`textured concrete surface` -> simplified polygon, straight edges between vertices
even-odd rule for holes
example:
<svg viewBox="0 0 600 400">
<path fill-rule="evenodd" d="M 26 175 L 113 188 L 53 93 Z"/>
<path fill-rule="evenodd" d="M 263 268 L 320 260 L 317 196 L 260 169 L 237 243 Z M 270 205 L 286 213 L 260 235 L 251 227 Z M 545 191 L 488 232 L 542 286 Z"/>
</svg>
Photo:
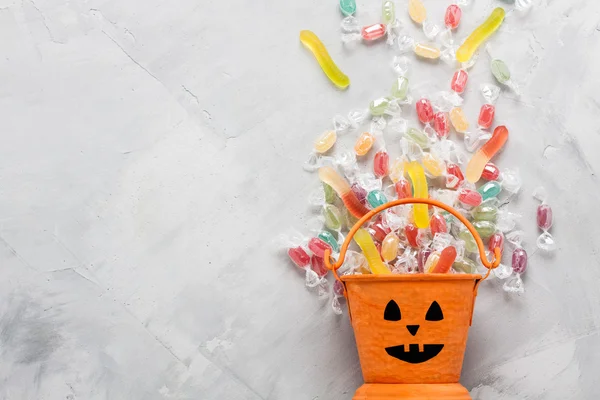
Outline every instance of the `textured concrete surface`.
<svg viewBox="0 0 600 400">
<path fill-rule="evenodd" d="M 0 0 L 0 383 L 0 399 L 232 399 L 349 399 L 362 380 L 349 319 L 331 314 L 329 304 L 303 288 L 302 278 L 270 244 L 272 238 L 289 226 L 303 227 L 310 216 L 305 197 L 317 184 L 317 177 L 300 169 L 315 136 L 329 126 L 332 115 L 366 105 L 369 100 L 388 91 L 394 75 L 389 65 L 394 52 L 381 43 L 344 49 L 338 37 L 340 16 L 335 2 L 143 0 Z M 509 64 L 524 93 L 520 99 L 505 91 L 498 102 L 497 120 L 510 125 L 511 137 L 497 164 L 521 168 L 524 190 L 510 208 L 524 215 L 522 223 L 531 257 L 524 296 L 505 296 L 496 280 L 481 287 L 461 380 L 476 399 L 598 399 L 600 366 L 599 220 L 597 211 L 600 92 L 600 2 L 539 0 L 527 16 L 511 15 L 492 42 L 494 51 Z M 297 39 L 300 29 L 314 29 L 353 83 L 347 92 L 335 91 Z M 535 251 L 535 206 L 530 192 L 541 183 L 548 188 L 555 211 L 554 233 L 560 248 L 550 257 Z M 415 91 L 446 87 L 454 70 L 442 64 L 417 63 L 412 76 Z M 474 120 L 480 107 L 479 83 L 491 80 L 486 61 L 474 66 L 466 97 L 466 114 Z M 458 37 L 463 38 L 499 1 L 484 0 L 466 9 Z M 379 2 L 359 2 L 359 17 L 365 24 L 379 19 Z M 440 21 L 446 4 L 426 0 L 433 19 Z M 415 36 L 401 2 L 397 2 L 400 18 Z"/>
</svg>

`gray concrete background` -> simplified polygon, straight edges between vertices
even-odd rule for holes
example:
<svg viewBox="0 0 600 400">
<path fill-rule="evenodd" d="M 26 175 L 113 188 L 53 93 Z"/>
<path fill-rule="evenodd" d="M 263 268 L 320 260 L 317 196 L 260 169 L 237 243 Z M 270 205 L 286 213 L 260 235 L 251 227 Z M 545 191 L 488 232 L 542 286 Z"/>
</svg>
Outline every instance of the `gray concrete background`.
<svg viewBox="0 0 600 400">
<path fill-rule="evenodd" d="M 394 53 L 383 43 L 344 49 L 338 37 L 340 16 L 335 1 L 129 1 L 0 0 L 0 383 L 0 399 L 299 399 L 349 399 L 362 380 L 349 319 L 331 314 L 329 304 L 303 288 L 302 276 L 271 246 L 271 240 L 290 225 L 302 229 L 310 216 L 305 196 L 319 184 L 316 177 L 300 169 L 315 136 L 328 127 L 332 116 L 360 106 L 388 91 L 394 75 L 389 65 Z M 520 225 L 527 233 L 526 247 L 531 256 L 524 296 L 505 296 L 498 281 L 486 283 L 480 290 L 461 380 L 476 399 L 594 399 L 599 397 L 600 318 L 598 196 L 600 84 L 600 2 L 539 0 L 527 16 L 510 15 L 492 42 L 494 51 L 509 64 L 524 93 L 520 99 L 505 91 L 497 104 L 497 119 L 510 127 L 511 137 L 497 164 L 520 167 L 524 181 L 522 194 L 509 206 L 524 215 Z M 323 39 L 335 59 L 353 82 L 344 93 L 332 87 L 297 38 L 301 29 L 312 29 Z M 555 213 L 554 233 L 560 248 L 550 257 L 535 251 L 535 206 L 531 193 L 540 183 L 547 187 Z M 447 87 L 453 71 L 449 66 L 415 62 L 412 79 L 414 91 Z M 480 105 L 479 83 L 492 80 L 486 61 L 472 69 L 465 110 L 473 121 Z M 462 38 L 500 2 L 484 0 L 465 10 L 458 37 Z M 379 2 L 359 2 L 359 18 L 365 24 L 379 19 Z M 432 19 L 439 21 L 448 2 L 426 0 Z M 419 30 L 409 24 L 404 2 L 397 2 L 398 15 L 415 36 Z"/>
</svg>

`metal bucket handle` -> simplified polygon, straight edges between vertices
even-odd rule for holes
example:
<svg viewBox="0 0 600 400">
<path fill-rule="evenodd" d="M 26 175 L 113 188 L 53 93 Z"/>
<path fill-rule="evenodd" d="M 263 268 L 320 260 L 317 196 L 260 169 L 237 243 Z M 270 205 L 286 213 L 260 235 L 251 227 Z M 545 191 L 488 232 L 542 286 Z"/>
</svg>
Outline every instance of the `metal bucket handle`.
<svg viewBox="0 0 600 400">
<path fill-rule="evenodd" d="M 464 224 L 475 239 L 479 252 L 482 264 L 489 269 L 487 272 L 475 285 L 475 293 L 477 293 L 478 285 L 489 276 L 490 272 L 500 264 L 502 255 L 502 250 L 498 247 L 494 248 L 494 258 L 492 262 L 488 261 L 485 251 L 485 247 L 481 238 L 472 224 L 462 215 L 458 211 L 442 202 L 436 200 L 419 198 L 407 198 L 389 202 L 374 209 L 365 214 L 352 228 L 342 245 L 338 260 L 332 262 L 331 249 L 326 249 L 324 255 L 324 262 L 327 269 L 332 270 L 334 275 L 337 280 L 341 281 L 337 271 L 343 264 L 348 247 L 355 233 L 361 228 L 363 224 L 369 220 L 375 215 L 389 208 L 400 205 L 411 204 L 428 204 L 443 209 L 451 214 Z"/>
</svg>

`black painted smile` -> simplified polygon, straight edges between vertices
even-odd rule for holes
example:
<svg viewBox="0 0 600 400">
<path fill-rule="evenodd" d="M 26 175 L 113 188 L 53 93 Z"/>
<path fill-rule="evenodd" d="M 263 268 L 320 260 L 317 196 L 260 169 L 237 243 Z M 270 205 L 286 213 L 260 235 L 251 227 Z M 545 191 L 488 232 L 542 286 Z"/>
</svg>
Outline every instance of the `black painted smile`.
<svg viewBox="0 0 600 400">
<path fill-rule="evenodd" d="M 412 364 L 416 364 L 425 362 L 436 356 L 440 353 L 444 346 L 443 344 L 425 344 L 423 347 L 423 352 L 419 352 L 419 344 L 410 344 L 408 353 L 404 350 L 406 346 L 402 345 L 385 348 L 386 352 L 391 356 L 398 359 Z"/>
</svg>

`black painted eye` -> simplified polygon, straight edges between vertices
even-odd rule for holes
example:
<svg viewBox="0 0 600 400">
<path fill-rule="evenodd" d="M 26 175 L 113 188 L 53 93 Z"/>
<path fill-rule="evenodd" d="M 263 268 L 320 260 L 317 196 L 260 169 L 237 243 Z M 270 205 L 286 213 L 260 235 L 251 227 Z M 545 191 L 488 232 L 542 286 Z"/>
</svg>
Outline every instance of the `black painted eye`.
<svg viewBox="0 0 600 400">
<path fill-rule="evenodd" d="M 387 305 L 385 309 L 384 315 L 384 319 L 388 321 L 397 321 L 401 320 L 401 314 L 400 309 L 396 302 L 394 300 L 390 300 Z"/>
<path fill-rule="evenodd" d="M 426 315 L 425 319 L 428 321 L 439 321 L 443 320 L 443 313 L 437 301 L 434 301 L 429 308 Z"/>
</svg>

